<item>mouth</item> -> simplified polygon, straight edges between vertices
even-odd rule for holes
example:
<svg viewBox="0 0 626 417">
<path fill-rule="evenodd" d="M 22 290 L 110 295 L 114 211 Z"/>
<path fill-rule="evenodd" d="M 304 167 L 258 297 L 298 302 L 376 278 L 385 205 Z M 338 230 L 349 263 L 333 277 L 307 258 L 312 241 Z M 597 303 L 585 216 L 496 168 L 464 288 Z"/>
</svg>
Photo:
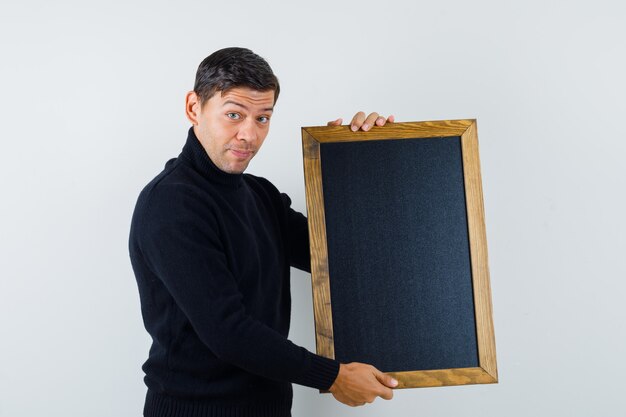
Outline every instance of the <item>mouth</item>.
<svg viewBox="0 0 626 417">
<path fill-rule="evenodd" d="M 228 150 L 231 151 L 234 156 L 240 159 L 246 159 L 253 155 L 253 151 L 249 150 L 239 150 L 231 148 L 231 149 Z"/>
</svg>

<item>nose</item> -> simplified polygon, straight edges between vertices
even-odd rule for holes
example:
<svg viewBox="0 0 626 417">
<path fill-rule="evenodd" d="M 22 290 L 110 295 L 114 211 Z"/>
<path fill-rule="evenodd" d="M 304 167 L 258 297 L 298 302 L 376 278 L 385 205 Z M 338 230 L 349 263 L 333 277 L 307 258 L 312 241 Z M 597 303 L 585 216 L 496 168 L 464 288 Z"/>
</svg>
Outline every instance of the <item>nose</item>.
<svg viewBox="0 0 626 417">
<path fill-rule="evenodd" d="M 237 136 L 236 136 L 238 140 L 243 140 L 249 143 L 254 143 L 257 141 L 258 137 L 257 127 L 254 120 L 252 118 L 248 118 L 242 122 L 238 131 Z"/>
</svg>

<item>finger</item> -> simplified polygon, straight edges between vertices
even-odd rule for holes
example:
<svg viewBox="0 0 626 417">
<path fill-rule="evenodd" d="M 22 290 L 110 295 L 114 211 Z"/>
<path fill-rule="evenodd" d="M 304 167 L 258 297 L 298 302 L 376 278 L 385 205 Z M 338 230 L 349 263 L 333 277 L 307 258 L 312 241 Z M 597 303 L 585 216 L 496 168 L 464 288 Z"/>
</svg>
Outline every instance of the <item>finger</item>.
<svg viewBox="0 0 626 417">
<path fill-rule="evenodd" d="M 395 118 L 393 115 L 391 115 L 387 118 L 383 117 L 384 116 L 379 116 L 376 120 L 375 124 L 378 126 L 383 126 L 388 122 L 392 124 Z"/>
<path fill-rule="evenodd" d="M 379 395 L 379 396 L 385 400 L 391 400 L 393 397 L 393 390 L 389 388 L 384 388 L 386 389 L 383 389 Z"/>
<path fill-rule="evenodd" d="M 360 129 L 364 122 L 366 117 L 364 112 L 360 111 L 361 112 L 356 113 L 351 122 L 351 130 L 355 132 L 359 129 Z"/>
<path fill-rule="evenodd" d="M 379 116 L 379 114 L 375 112 L 373 112 L 368 115 L 363 124 L 360 128 L 364 131 L 368 131 L 374 124 Z"/>
<path fill-rule="evenodd" d="M 376 119 L 375 124 L 375 125 L 380 126 L 384 126 L 387 120 L 387 119 L 382 116 L 380 116 Z"/>
<path fill-rule="evenodd" d="M 329 121 L 327 124 L 327 126 L 338 126 L 342 124 L 343 120 L 342 118 L 339 118 L 333 121 Z"/>
<path fill-rule="evenodd" d="M 394 379 L 394 378 L 378 370 L 376 370 L 375 375 L 379 382 L 387 387 L 393 388 L 397 386 L 398 385 L 398 381 Z"/>
</svg>

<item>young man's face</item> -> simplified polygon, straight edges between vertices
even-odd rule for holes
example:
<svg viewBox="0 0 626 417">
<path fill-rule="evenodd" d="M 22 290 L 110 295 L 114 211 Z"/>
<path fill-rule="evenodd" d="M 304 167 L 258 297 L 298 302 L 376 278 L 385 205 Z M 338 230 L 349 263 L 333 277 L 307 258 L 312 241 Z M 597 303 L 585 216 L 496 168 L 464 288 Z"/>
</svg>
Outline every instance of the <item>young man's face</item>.
<svg viewBox="0 0 626 417">
<path fill-rule="evenodd" d="M 194 131 L 200 142 L 215 165 L 224 172 L 231 173 L 243 173 L 251 160 L 261 147 L 268 133 L 274 102 L 274 91 L 259 91 L 244 87 L 236 87 L 222 94 L 218 91 L 200 107 L 196 93 L 190 92 L 187 96 L 187 116 L 194 125 Z"/>
</svg>

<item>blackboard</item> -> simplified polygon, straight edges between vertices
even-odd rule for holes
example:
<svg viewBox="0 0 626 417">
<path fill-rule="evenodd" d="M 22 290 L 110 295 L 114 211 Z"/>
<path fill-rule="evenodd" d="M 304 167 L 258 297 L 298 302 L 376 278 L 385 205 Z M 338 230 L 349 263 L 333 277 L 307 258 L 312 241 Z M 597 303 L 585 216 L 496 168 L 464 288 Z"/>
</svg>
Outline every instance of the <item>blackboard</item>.
<svg viewBox="0 0 626 417">
<path fill-rule="evenodd" d="M 475 120 L 397 123 L 363 132 L 351 132 L 346 126 L 302 128 L 311 250 L 317 349 L 319 354 L 347 363 L 355 361 L 369 363 L 397 378 L 401 387 L 413 387 L 497 382 L 482 200 Z"/>
</svg>

